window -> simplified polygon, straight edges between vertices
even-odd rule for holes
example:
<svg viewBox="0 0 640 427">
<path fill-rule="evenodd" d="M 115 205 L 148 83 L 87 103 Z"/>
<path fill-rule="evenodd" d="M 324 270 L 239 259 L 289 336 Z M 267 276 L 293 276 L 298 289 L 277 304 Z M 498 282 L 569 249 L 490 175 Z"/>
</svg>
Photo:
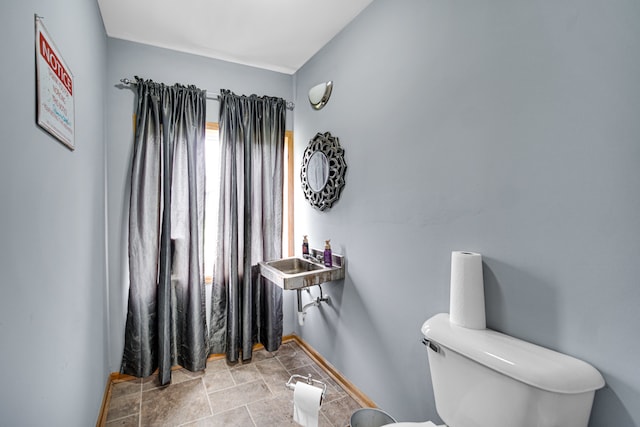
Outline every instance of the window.
<svg viewBox="0 0 640 427">
<path fill-rule="evenodd" d="M 218 205 L 219 199 L 219 168 L 220 164 L 219 149 L 219 128 L 218 123 L 207 123 L 206 128 L 205 155 L 206 180 L 205 187 L 204 254 L 204 269 L 205 283 L 212 283 L 212 276 L 216 246 L 215 236 L 217 232 Z M 282 238 L 283 246 L 282 252 L 284 256 L 293 256 L 294 251 L 293 242 L 293 131 L 286 131 L 285 136 L 283 174 L 284 172 L 283 195 L 283 234 Z"/>
</svg>

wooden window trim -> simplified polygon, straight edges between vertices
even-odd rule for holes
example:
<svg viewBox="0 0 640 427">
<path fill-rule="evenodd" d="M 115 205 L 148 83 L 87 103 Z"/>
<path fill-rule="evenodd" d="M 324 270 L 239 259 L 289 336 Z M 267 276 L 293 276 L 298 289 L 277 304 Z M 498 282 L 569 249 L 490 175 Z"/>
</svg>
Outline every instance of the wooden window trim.
<svg viewBox="0 0 640 427">
<path fill-rule="evenodd" d="M 287 221 L 288 229 L 288 257 L 294 256 L 294 214 L 293 216 L 294 206 L 293 196 L 294 192 L 293 188 L 294 182 L 293 175 L 293 131 L 289 130 L 285 132 L 285 141 L 287 156 L 286 160 L 287 164 L 288 175 L 285 177 L 288 197 L 288 207 L 287 211 L 288 215 Z"/>
</svg>

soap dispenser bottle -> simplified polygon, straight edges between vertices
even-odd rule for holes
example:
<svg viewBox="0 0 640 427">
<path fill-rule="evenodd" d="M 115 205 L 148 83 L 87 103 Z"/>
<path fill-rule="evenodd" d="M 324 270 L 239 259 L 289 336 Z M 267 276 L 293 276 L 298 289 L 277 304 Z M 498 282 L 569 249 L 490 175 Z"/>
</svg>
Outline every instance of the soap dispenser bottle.
<svg viewBox="0 0 640 427">
<path fill-rule="evenodd" d="M 309 245 L 307 237 L 307 235 L 304 235 L 303 239 L 302 248 L 302 257 L 305 258 L 309 255 Z"/>
<path fill-rule="evenodd" d="M 332 267 L 332 253 L 330 244 L 330 240 L 326 240 L 324 252 L 324 265 L 327 267 Z"/>
</svg>

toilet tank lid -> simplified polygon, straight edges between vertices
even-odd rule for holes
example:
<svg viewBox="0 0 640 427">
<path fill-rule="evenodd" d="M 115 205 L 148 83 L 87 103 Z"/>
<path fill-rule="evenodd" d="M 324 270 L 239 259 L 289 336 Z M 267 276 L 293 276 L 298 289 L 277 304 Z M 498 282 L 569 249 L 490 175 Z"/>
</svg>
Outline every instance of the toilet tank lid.
<svg viewBox="0 0 640 427">
<path fill-rule="evenodd" d="M 603 387 L 605 383 L 601 374 L 591 365 L 581 360 L 489 329 L 477 330 L 463 327 L 450 323 L 448 313 L 440 313 L 427 320 L 421 328 L 423 334 L 427 339 L 466 357 L 493 370 L 529 385 L 551 392 L 572 394 L 592 391 Z"/>
</svg>

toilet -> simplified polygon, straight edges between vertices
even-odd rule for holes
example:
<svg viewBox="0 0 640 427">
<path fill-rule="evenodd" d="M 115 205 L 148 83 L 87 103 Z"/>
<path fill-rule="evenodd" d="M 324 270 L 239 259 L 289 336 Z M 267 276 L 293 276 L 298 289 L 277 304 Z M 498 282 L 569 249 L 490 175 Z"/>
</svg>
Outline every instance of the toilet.
<svg viewBox="0 0 640 427">
<path fill-rule="evenodd" d="M 422 331 L 427 348 L 437 413 L 447 425 L 443 427 L 587 427 L 595 392 L 606 384 L 600 373 L 588 363 L 572 357 L 489 329 L 471 329 L 459 326 L 451 322 L 447 313 L 441 313 L 430 318 L 422 325 Z M 419 423 L 403 422 L 387 425 L 396 427 L 437 427 L 434 423 L 429 421 Z"/>
</svg>

